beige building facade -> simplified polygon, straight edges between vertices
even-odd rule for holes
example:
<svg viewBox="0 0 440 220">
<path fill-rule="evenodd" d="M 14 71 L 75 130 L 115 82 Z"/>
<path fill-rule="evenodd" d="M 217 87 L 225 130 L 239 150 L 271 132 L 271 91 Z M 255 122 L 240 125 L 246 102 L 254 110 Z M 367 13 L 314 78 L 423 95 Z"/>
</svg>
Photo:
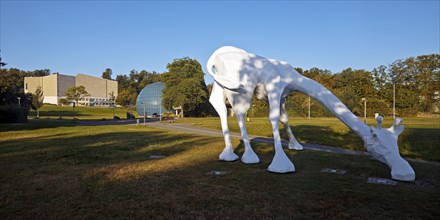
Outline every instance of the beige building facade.
<svg viewBox="0 0 440 220">
<path fill-rule="evenodd" d="M 84 106 L 108 106 L 111 104 L 110 97 L 112 92 L 116 98 L 118 95 L 118 82 L 113 80 L 109 80 L 83 74 L 79 74 L 75 76 L 64 75 L 60 74 L 54 74 L 49 76 L 37 77 L 24 77 L 24 91 L 27 93 L 34 93 L 39 86 L 43 92 L 44 99 L 44 103 L 59 105 L 60 103 L 60 99 L 66 98 L 65 94 L 69 88 L 76 86 L 85 86 L 86 91 L 91 95 L 80 100 L 79 100 L 78 104 Z"/>
</svg>

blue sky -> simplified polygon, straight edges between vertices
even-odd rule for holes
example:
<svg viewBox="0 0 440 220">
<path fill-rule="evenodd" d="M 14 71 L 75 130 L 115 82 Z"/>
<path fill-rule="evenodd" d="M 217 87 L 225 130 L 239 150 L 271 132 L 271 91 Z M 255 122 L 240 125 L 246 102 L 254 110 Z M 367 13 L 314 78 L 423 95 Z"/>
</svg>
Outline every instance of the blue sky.
<svg viewBox="0 0 440 220">
<path fill-rule="evenodd" d="M 162 72 L 166 71 L 166 65 L 175 59 L 187 56 L 198 60 L 205 69 L 205 64 L 211 53 L 220 46 L 233 45 L 263 56 L 287 61 L 295 67 L 306 69 L 317 67 L 331 70 L 334 74 L 348 67 L 370 70 L 381 65 L 386 65 L 398 59 L 427 54 L 440 53 L 440 5 L 438 1 L 252 1 L 68 1 L 0 1 L 0 46 L 2 59 L 7 63 L 7 68 L 17 68 L 25 70 L 46 69 L 64 74 L 73 75 L 79 73 L 100 76 L 106 67 L 113 69 L 113 78 L 120 74 L 128 74 L 132 69 Z M 212 82 L 212 78 L 205 76 L 207 83 Z"/>
</svg>

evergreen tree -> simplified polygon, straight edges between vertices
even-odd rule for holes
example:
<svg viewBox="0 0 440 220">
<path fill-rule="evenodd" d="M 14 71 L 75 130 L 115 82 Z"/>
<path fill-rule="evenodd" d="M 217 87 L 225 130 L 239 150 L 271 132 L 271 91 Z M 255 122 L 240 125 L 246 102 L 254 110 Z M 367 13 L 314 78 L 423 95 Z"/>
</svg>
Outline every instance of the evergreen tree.
<svg viewBox="0 0 440 220">
<path fill-rule="evenodd" d="M 109 68 L 106 68 L 104 72 L 102 74 L 102 78 L 105 79 L 111 80 L 112 72 L 113 71 Z"/>
</svg>

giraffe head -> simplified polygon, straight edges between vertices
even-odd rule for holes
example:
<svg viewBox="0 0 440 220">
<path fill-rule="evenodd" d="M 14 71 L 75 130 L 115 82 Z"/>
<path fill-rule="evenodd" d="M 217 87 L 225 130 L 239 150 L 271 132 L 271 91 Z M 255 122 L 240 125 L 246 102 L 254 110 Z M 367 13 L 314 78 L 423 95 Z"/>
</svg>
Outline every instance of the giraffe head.
<svg viewBox="0 0 440 220">
<path fill-rule="evenodd" d="M 383 116 L 375 116 L 378 124 L 376 128 L 372 126 L 370 128 L 371 135 L 366 137 L 365 146 L 368 152 L 376 159 L 388 165 L 391 169 L 391 175 L 393 179 L 403 181 L 415 181 L 415 173 L 413 169 L 407 161 L 402 158 L 399 152 L 398 145 L 398 136 L 402 133 L 404 129 L 404 125 L 399 125 L 403 121 L 400 117 L 395 119 L 393 125 L 389 128 L 382 128 Z"/>
</svg>

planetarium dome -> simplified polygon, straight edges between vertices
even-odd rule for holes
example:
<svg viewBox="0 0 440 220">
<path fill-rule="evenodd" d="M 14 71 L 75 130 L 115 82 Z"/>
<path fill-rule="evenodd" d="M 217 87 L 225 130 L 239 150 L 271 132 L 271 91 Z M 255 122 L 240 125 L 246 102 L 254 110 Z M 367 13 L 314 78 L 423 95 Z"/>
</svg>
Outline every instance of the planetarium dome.
<svg viewBox="0 0 440 220">
<path fill-rule="evenodd" d="M 160 82 L 156 82 L 148 85 L 144 87 L 137 97 L 136 106 L 136 112 L 137 110 L 139 116 L 143 117 L 144 115 L 144 111 L 146 116 L 160 115 L 162 112 L 166 111 L 164 107 L 162 105 L 162 95 L 163 95 L 162 91 L 164 88 L 164 83 Z"/>
</svg>

